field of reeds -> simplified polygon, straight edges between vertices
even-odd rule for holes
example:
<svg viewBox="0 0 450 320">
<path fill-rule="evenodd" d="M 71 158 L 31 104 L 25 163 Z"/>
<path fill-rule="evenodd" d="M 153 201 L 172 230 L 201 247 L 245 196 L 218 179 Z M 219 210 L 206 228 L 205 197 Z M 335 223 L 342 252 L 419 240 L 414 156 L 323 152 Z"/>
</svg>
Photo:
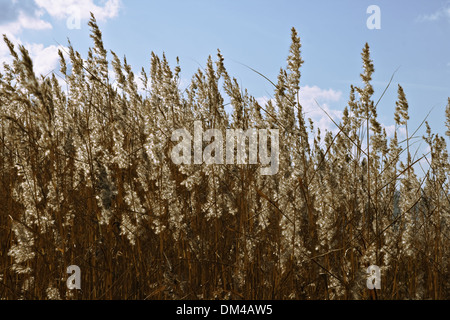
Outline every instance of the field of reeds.
<svg viewBox="0 0 450 320">
<path fill-rule="evenodd" d="M 389 138 L 377 119 L 377 103 L 371 81 L 374 68 L 368 44 L 362 50 L 361 84 L 352 86 L 342 119 L 334 119 L 338 131 L 322 133 L 306 118 L 299 103 L 302 59 L 300 38 L 294 28 L 286 66 L 273 84 L 273 98 L 262 106 L 226 71 L 226 61 L 220 52 L 195 74 L 186 90 L 180 90 L 180 67 L 171 68 L 165 56 L 151 55 L 151 69 L 136 76 L 126 61 L 104 47 L 100 30 L 93 16 L 89 23 L 93 45 L 85 59 L 69 44 L 67 52 L 60 51 L 60 72 L 44 77 L 36 77 L 28 51 L 4 38 L 14 61 L 5 65 L 0 80 L 0 299 L 450 299 L 450 206 L 448 179 L 450 169 L 445 138 L 431 131 L 424 120 L 425 135 L 421 139 L 432 149 L 428 156 L 417 154 L 410 142 L 417 133 L 408 128 L 409 113 L 407 98 L 401 86 L 389 89 L 398 90 L 398 101 L 392 101 L 396 127 L 406 129 L 407 139 Z M 202 121 L 204 129 L 253 128 L 277 128 L 280 134 L 279 171 L 273 176 L 260 175 L 260 164 L 177 165 L 171 160 L 172 132 L 180 127 L 192 130 L 195 120 Z M 366 270 L 371 264 L 381 267 L 381 289 L 374 292 L 366 288 Z M 66 267 L 77 264 L 81 270 L 81 290 L 68 290 Z M 425 172 L 417 172 L 417 163 L 425 158 L 430 163 Z M 226 112 L 225 101 L 230 101 L 231 114 Z M 450 98 L 447 113 L 450 136 Z M 110 67 L 114 70 L 114 81 L 108 74 Z"/>
</svg>

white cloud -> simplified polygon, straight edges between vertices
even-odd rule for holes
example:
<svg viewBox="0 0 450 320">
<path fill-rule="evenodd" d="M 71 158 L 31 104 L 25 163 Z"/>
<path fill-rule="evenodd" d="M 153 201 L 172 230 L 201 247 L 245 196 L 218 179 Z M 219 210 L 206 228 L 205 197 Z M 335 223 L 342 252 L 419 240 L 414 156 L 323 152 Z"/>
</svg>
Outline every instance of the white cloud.
<svg viewBox="0 0 450 320">
<path fill-rule="evenodd" d="M 90 19 L 90 11 L 94 14 L 97 20 L 104 21 L 107 19 L 116 17 L 118 15 L 120 7 L 120 0 L 111 0 L 103 1 L 104 5 L 103 6 L 95 4 L 93 0 L 68 0 L 64 1 L 58 0 L 35 0 L 36 4 L 41 8 L 45 9 L 51 16 L 60 19 L 65 19 L 77 15 L 81 19 Z"/>
<path fill-rule="evenodd" d="M 338 130 L 336 126 L 330 118 L 331 117 L 337 123 L 339 123 L 342 117 L 342 111 L 330 107 L 330 105 L 341 100 L 342 92 L 331 89 L 322 89 L 316 86 L 305 86 L 300 89 L 300 102 L 306 119 L 310 118 L 313 120 L 315 128 L 320 128 L 321 132 L 325 132 L 325 130 L 334 132 Z"/>
<path fill-rule="evenodd" d="M 58 56 L 56 46 L 45 47 L 41 44 L 24 44 L 19 35 L 24 29 L 39 30 L 45 30 L 52 29 L 52 24 L 40 18 L 44 15 L 44 10 L 37 7 L 33 1 L 23 1 L 11 0 L 5 1 L 1 4 L 0 8 L 9 14 L 0 16 L 0 25 L 1 33 L 6 35 L 10 41 L 14 44 L 17 52 L 18 45 L 23 44 L 29 51 L 34 63 L 34 68 L 36 75 L 46 74 L 57 66 L 58 62 Z M 0 60 L 7 63 L 11 63 L 12 59 L 8 48 L 2 39 L 0 42 Z M 3 62 L 0 67 L 0 72 L 3 69 Z"/>
<path fill-rule="evenodd" d="M 0 26 L 1 34 L 6 34 L 10 41 L 17 47 L 18 44 L 23 44 L 28 50 L 33 61 L 34 69 L 37 76 L 46 75 L 53 71 L 58 69 L 59 63 L 58 46 L 52 45 L 46 47 L 42 44 L 36 43 L 23 43 L 20 38 L 20 34 L 24 29 L 41 30 L 52 29 L 52 24 L 48 21 L 41 19 L 47 11 L 51 18 L 60 19 L 74 18 L 74 14 L 80 19 L 90 19 L 90 12 L 92 12 L 100 22 L 118 15 L 121 3 L 120 0 L 101 0 L 99 4 L 94 3 L 94 0 L 69 0 L 65 1 L 57 0 L 31 0 L 27 1 L 9 0 L 2 0 L 0 4 Z M 3 68 L 3 62 L 10 63 L 11 59 L 9 50 L 4 42 L 0 39 L 0 72 Z"/>
<path fill-rule="evenodd" d="M 394 137 L 394 133 L 397 131 L 397 138 L 399 142 L 400 142 L 406 139 L 406 128 L 403 126 L 399 127 L 398 126 L 396 130 L 396 125 L 390 125 L 388 126 L 381 124 L 385 129 L 386 130 L 386 134 L 388 138 L 392 138 Z"/>
<path fill-rule="evenodd" d="M 448 6 L 443 7 L 440 9 L 431 14 L 425 14 L 418 17 L 418 21 L 437 21 L 441 19 L 448 19 L 450 22 L 450 5 L 446 5 Z"/>
<path fill-rule="evenodd" d="M 46 76 L 53 71 L 58 71 L 59 65 L 59 60 L 58 49 L 61 49 L 62 52 L 68 51 L 68 49 L 63 47 L 53 45 L 46 47 L 42 44 L 36 44 L 34 43 L 25 45 L 29 52 L 33 62 L 34 71 L 37 76 L 42 75 Z"/>
<path fill-rule="evenodd" d="M 317 86 L 303 86 L 300 90 L 299 96 L 302 109 L 306 119 L 311 118 L 314 124 L 315 130 L 320 127 L 322 138 L 326 130 L 336 133 L 339 130 L 330 118 L 331 116 L 336 123 L 341 122 L 342 115 L 342 111 L 330 107 L 334 103 L 339 102 L 342 96 L 342 92 L 331 89 L 322 89 Z M 256 99 L 259 104 L 263 106 L 271 99 L 267 97 L 260 97 Z M 320 107 L 316 104 L 320 104 Z M 326 113 L 330 116 L 329 118 Z M 308 121 L 307 125 L 309 125 Z"/>
<path fill-rule="evenodd" d="M 18 45 L 22 44 L 28 50 L 29 54 L 32 59 L 33 63 L 33 68 L 36 75 L 39 78 L 41 74 L 45 76 L 54 71 L 59 71 L 59 58 L 58 49 L 61 49 L 65 56 L 66 56 L 65 52 L 67 52 L 68 48 L 60 46 L 51 45 L 46 47 L 42 44 L 34 43 L 24 43 L 13 35 L 7 36 L 11 42 L 14 43 L 16 52 L 18 52 Z M 1 42 L 0 47 L 0 59 L 2 62 L 11 63 L 12 59 L 9 50 L 5 44 Z M 3 71 L 3 63 L 0 67 L 0 71 Z"/>
<path fill-rule="evenodd" d="M 330 118 L 330 117 L 338 124 L 341 122 L 343 114 L 343 110 L 336 109 L 336 104 L 341 102 L 342 92 L 331 89 L 323 89 L 317 86 L 305 86 L 300 88 L 300 101 L 305 117 L 305 121 L 309 118 L 313 121 L 315 130 L 320 129 L 322 138 L 324 137 L 325 131 L 331 131 L 335 136 L 339 131 L 339 130 Z M 394 132 L 397 131 L 397 138 L 399 142 L 403 142 L 402 145 L 405 144 L 406 134 L 406 130 L 404 126 L 398 127 L 394 125 L 386 125 L 381 122 L 381 126 L 386 130 L 387 137 L 390 139 L 394 137 Z M 271 99 L 267 97 L 260 97 L 256 99 L 259 104 L 263 106 Z M 310 143 L 312 143 L 312 137 L 310 137 Z M 306 123 L 309 127 L 309 122 Z M 274 104 L 276 103 L 272 100 Z"/>
<path fill-rule="evenodd" d="M 342 92 L 331 89 L 325 90 L 327 89 L 322 89 L 317 86 L 303 86 L 305 87 L 301 87 L 300 94 L 300 99 L 301 101 L 312 100 L 317 99 L 315 100 L 336 101 L 334 102 L 339 101 L 342 95 Z"/>
<path fill-rule="evenodd" d="M 2 37 L 1 41 L 0 42 L 0 59 L 1 63 L 0 68 L 0 72 L 4 71 L 3 70 L 3 63 L 7 63 L 10 64 L 12 60 L 11 59 L 10 52 L 7 46 L 4 42 Z M 13 43 L 15 44 L 18 43 L 18 39 L 12 34 L 7 34 L 8 39 Z"/>
<path fill-rule="evenodd" d="M 268 103 L 271 99 L 265 96 L 261 97 L 255 98 L 259 105 L 263 106 L 267 105 L 265 104 Z"/>
<path fill-rule="evenodd" d="M 42 30 L 48 29 L 52 29 L 52 25 L 48 22 L 41 19 L 43 12 L 40 10 L 36 10 L 33 15 L 28 14 L 23 11 L 19 11 L 18 15 L 16 20 L 7 22 L 0 25 L 1 31 L 2 29 L 2 34 L 5 34 L 9 36 L 19 34 L 23 29 Z"/>
</svg>

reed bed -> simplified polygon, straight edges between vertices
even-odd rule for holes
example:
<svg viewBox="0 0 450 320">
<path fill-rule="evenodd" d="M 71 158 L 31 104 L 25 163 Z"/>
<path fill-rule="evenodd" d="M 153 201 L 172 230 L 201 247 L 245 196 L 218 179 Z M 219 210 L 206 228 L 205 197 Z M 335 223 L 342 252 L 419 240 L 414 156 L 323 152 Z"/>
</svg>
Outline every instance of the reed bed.
<svg viewBox="0 0 450 320">
<path fill-rule="evenodd" d="M 67 51 L 60 51 L 60 73 L 36 77 L 31 59 L 25 47 L 16 47 L 4 36 L 13 59 L 0 76 L 0 299 L 381 299 L 450 299 L 450 263 L 448 176 L 450 170 L 445 138 L 432 132 L 425 120 L 426 134 L 421 138 L 431 149 L 429 156 L 415 154 L 413 140 L 417 136 L 408 126 L 408 102 L 402 87 L 398 86 L 398 100 L 392 103 L 397 128 L 404 127 L 407 133 L 407 141 L 399 141 L 396 133 L 391 139 L 377 119 L 377 103 L 371 83 L 374 66 L 367 43 L 362 52 L 361 84 L 350 87 L 349 99 L 341 119 L 334 119 L 338 131 L 321 133 L 311 120 L 306 119 L 299 101 L 302 59 L 300 38 L 293 28 L 286 68 L 281 69 L 274 87 L 273 99 L 262 105 L 229 75 L 220 51 L 197 71 L 186 91 L 179 88 L 181 66 L 171 68 L 165 56 L 151 55 L 151 69 L 136 76 L 127 61 L 104 49 L 101 32 L 93 15 L 89 23 L 93 44 L 85 60 L 69 43 Z M 201 120 L 204 129 L 255 128 L 279 129 L 280 135 L 279 172 L 271 176 L 260 175 L 259 164 L 222 165 L 192 164 L 175 165 L 170 156 L 175 143 L 169 138 L 175 129 L 186 128 L 192 132 L 195 120 Z M 380 266 L 382 289 L 375 292 L 366 289 L 366 268 L 371 265 Z M 81 290 L 68 290 L 66 267 L 77 264 L 81 270 Z M 418 163 L 425 158 L 430 166 L 418 173 Z M 450 97 L 446 115 L 450 133 Z M 224 101 L 231 101 L 231 113 L 227 113 Z M 109 69 L 114 69 L 114 80 L 110 78 Z"/>
</svg>

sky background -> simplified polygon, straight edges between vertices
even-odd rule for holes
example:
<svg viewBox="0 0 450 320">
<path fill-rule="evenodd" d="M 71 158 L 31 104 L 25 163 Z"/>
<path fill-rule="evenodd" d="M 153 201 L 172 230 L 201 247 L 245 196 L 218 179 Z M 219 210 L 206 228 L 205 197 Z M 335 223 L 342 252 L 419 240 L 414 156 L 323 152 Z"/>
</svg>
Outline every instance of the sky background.
<svg viewBox="0 0 450 320">
<path fill-rule="evenodd" d="M 395 129 L 393 118 L 397 96 L 397 84 L 401 84 L 408 100 L 410 117 L 409 128 L 413 132 L 431 111 L 428 120 L 434 133 L 445 134 L 445 107 L 450 96 L 450 0 L 419 1 L 398 0 L 394 1 L 320 0 L 315 1 L 217 0 L 152 1 L 138 0 L 0 0 L 0 33 L 5 34 L 15 43 L 25 44 L 34 59 L 36 73 L 59 72 L 57 49 L 59 45 L 66 46 L 68 37 L 76 50 L 86 57 L 88 48 L 92 45 L 87 24 L 91 10 L 95 14 L 103 34 L 105 47 L 116 52 L 120 58 L 126 55 L 128 62 L 138 74 L 143 66 L 149 72 L 151 51 L 159 55 L 164 52 L 173 68 L 176 64 L 176 56 L 180 60 L 182 85 L 186 85 L 197 69 L 205 66 L 209 54 L 215 58 L 218 49 L 222 51 L 227 69 L 251 95 L 262 101 L 272 98 L 273 88 L 269 82 L 241 64 L 249 65 L 275 82 L 280 68 L 285 67 L 290 45 L 290 29 L 295 26 L 301 39 L 303 60 L 300 98 L 307 117 L 311 117 L 321 129 L 335 130 L 333 124 L 315 104 L 314 98 L 338 121 L 348 100 L 350 85 L 361 85 L 360 75 L 362 71 L 361 51 L 365 43 L 369 43 L 375 68 L 373 79 L 376 102 L 396 69 L 393 82 L 378 107 L 378 118 L 391 137 Z M 366 23 L 371 14 L 366 11 L 371 4 L 380 7 L 381 29 L 369 29 Z M 5 45 L 0 43 L 0 62 L 9 61 L 9 55 Z M 73 23 L 74 16 L 81 19 L 80 28 L 68 28 L 68 21 Z M 417 135 L 424 135 L 425 127 Z"/>
</svg>

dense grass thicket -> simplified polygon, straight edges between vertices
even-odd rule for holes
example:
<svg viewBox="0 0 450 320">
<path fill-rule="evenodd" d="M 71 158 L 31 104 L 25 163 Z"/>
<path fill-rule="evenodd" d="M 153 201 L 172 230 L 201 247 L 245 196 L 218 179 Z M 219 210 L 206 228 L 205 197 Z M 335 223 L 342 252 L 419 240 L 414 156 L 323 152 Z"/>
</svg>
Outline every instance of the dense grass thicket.
<svg viewBox="0 0 450 320">
<path fill-rule="evenodd" d="M 299 103 L 302 59 L 300 38 L 294 28 L 286 66 L 275 81 L 273 99 L 262 106 L 228 74 L 220 52 L 195 74 L 186 91 L 179 88 L 180 67 L 171 68 L 165 56 L 151 55 L 151 69 L 135 76 L 126 61 L 104 48 L 100 31 L 93 16 L 89 24 L 94 45 L 85 59 L 69 44 L 67 52 L 60 51 L 60 80 L 55 74 L 36 78 L 29 54 L 23 46 L 16 47 L 4 36 L 13 59 L 0 76 L 0 299 L 394 299 L 450 299 L 449 161 L 445 139 L 427 128 L 423 140 L 430 146 L 429 167 L 425 173 L 415 171 L 417 161 L 424 158 L 414 152 L 410 142 L 414 132 L 408 131 L 408 102 L 402 87 L 398 85 L 398 100 L 392 102 L 397 128 L 406 127 L 407 140 L 389 139 L 377 119 L 376 102 L 371 80 L 374 69 L 368 44 L 363 48 L 361 84 L 350 88 L 349 101 L 337 126 L 339 132 L 322 134 L 305 116 Z M 270 176 L 261 176 L 258 164 L 224 165 L 175 165 L 170 156 L 174 143 L 170 138 L 175 129 L 186 128 L 192 132 L 195 119 L 202 121 L 204 129 L 255 128 L 279 129 L 280 136 L 280 161 L 278 174 Z M 366 289 L 366 268 L 371 265 L 380 265 L 382 289 L 375 292 Z M 81 290 L 68 290 L 66 267 L 77 264 L 81 270 Z M 225 101 L 231 101 L 232 113 L 225 112 Z M 447 121 L 450 128 L 450 98 Z M 114 69 L 114 81 L 107 74 Z"/>
</svg>

